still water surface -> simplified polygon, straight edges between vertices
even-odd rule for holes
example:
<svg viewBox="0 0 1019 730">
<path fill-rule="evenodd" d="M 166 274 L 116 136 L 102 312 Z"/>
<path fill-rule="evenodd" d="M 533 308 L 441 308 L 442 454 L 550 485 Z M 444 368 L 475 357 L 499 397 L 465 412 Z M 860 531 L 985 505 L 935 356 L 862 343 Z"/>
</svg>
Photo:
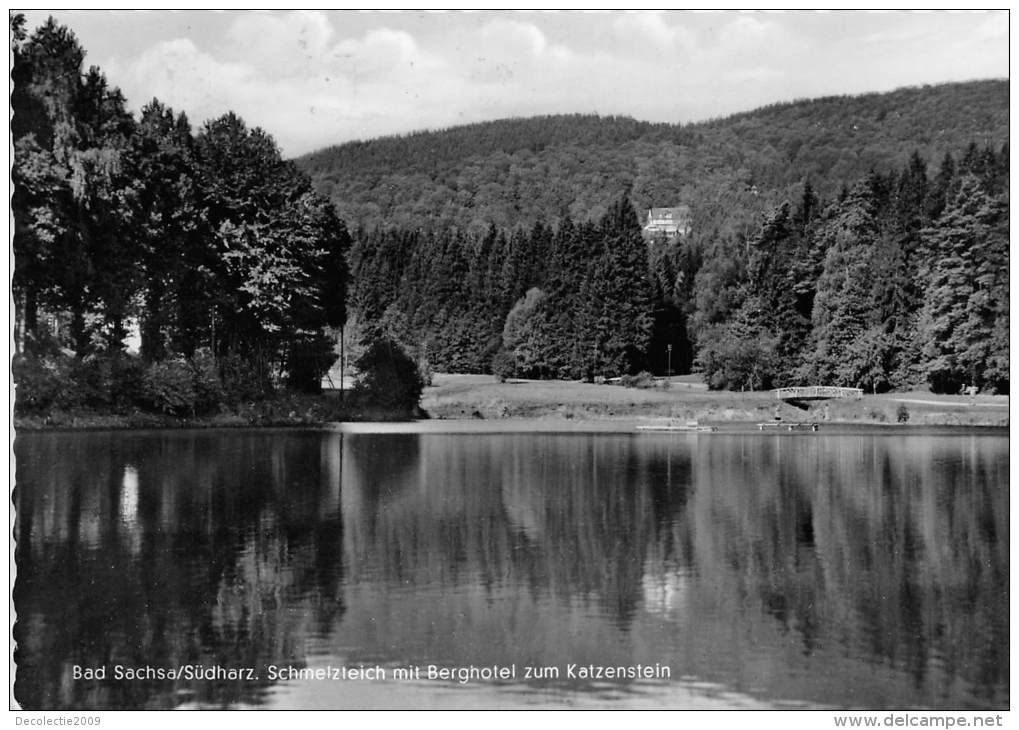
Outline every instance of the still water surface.
<svg viewBox="0 0 1019 730">
<path fill-rule="evenodd" d="M 1009 700 L 1008 547 L 1008 439 L 1005 435 L 853 432 L 839 434 L 345 433 L 333 431 L 226 431 L 24 434 L 17 437 L 16 699 L 26 708 L 670 707 L 1007 708 Z M 256 678 L 117 680 L 114 667 L 251 669 Z M 385 682 L 272 677 L 269 670 L 363 666 L 386 670 Z M 647 680 L 570 678 L 568 665 L 668 667 L 667 676 Z M 516 678 L 498 681 L 427 680 L 428 667 L 515 667 Z M 74 679 L 74 666 L 107 669 L 106 680 Z M 395 668 L 421 666 L 421 679 L 393 680 Z M 558 676 L 526 679 L 526 667 Z"/>
</svg>

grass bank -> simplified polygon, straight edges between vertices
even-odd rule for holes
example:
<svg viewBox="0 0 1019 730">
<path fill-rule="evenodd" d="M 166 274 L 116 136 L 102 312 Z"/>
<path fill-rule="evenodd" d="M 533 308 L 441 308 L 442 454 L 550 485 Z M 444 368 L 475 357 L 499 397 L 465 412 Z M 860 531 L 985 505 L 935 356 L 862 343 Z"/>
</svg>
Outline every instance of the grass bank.
<svg viewBox="0 0 1019 730">
<path fill-rule="evenodd" d="M 68 411 L 58 410 L 43 414 L 15 414 L 13 421 L 16 430 L 25 430 L 188 428 L 210 428 L 264 426 L 308 426 L 340 421 L 406 421 L 422 414 L 393 411 L 358 403 L 352 397 L 341 398 L 338 393 L 327 393 L 322 395 L 284 394 L 262 401 L 239 404 L 215 413 L 191 417 L 182 417 L 139 411 L 127 413 L 112 413 L 83 409 Z"/>
<path fill-rule="evenodd" d="M 912 425 L 1008 426 L 1009 415 L 1008 396 L 947 396 L 918 392 L 866 395 L 856 400 L 815 401 L 806 411 L 778 400 L 769 392 L 710 391 L 695 375 L 670 378 L 666 388 L 660 380 L 655 388 L 633 388 L 615 384 L 592 384 L 570 381 L 531 381 L 515 380 L 499 383 L 493 376 L 436 374 L 423 396 L 422 409 L 435 419 L 494 419 L 517 418 L 560 419 L 568 420 L 666 417 L 717 423 L 770 421 L 777 416 L 786 421 L 804 420 L 846 423 L 886 424 L 901 422 L 902 416 Z"/>
</svg>

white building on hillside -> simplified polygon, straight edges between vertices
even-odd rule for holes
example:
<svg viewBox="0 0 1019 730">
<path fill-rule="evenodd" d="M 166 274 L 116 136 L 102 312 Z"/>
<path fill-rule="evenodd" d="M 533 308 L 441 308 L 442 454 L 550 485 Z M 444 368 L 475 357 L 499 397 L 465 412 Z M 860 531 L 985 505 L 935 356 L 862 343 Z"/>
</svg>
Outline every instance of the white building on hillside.
<svg viewBox="0 0 1019 730">
<path fill-rule="evenodd" d="M 661 233 L 671 236 L 676 235 L 684 236 L 690 233 L 691 227 L 690 210 L 688 206 L 683 205 L 674 207 L 660 207 L 648 209 L 643 232 L 647 235 L 655 235 Z"/>
</svg>

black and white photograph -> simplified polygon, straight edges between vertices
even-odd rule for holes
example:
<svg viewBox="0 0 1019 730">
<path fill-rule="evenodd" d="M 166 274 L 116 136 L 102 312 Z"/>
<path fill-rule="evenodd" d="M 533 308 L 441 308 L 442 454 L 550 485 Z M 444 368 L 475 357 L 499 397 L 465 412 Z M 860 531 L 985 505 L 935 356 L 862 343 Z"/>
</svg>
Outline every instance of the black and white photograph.
<svg viewBox="0 0 1019 730">
<path fill-rule="evenodd" d="M 62 716 L 95 726 L 125 710 L 768 710 L 814 727 L 1004 727 L 1010 707 L 1009 10 L 926 11 L 798 10 L 27 10 L 9 10 L 10 709 L 21 724 Z M 733 715 L 693 713 L 705 729 Z"/>
</svg>

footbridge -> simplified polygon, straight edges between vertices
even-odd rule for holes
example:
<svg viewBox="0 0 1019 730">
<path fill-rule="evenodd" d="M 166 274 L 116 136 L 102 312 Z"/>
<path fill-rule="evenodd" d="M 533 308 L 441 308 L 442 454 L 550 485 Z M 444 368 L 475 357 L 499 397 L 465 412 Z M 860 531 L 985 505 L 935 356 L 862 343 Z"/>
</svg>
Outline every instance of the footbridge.
<svg viewBox="0 0 1019 730">
<path fill-rule="evenodd" d="M 778 400 L 791 401 L 823 400 L 830 399 L 844 399 L 848 398 L 857 399 L 862 398 L 863 390 L 859 388 L 828 386 L 807 386 L 803 387 L 789 387 L 772 390 Z"/>
</svg>

